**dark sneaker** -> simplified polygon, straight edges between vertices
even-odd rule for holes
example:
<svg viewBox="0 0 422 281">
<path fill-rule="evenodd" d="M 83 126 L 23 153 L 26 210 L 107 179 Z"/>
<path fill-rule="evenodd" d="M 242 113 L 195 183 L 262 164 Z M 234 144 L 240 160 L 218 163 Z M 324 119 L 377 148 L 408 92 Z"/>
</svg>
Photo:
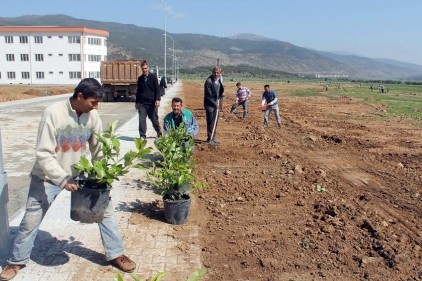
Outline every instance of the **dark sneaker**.
<svg viewBox="0 0 422 281">
<path fill-rule="evenodd" d="M 10 280 L 14 278 L 16 276 L 20 269 L 24 267 L 25 265 L 10 264 L 10 265 L 5 266 L 3 270 L 0 275 L 1 280 Z"/>
<path fill-rule="evenodd" d="M 162 135 L 162 133 L 160 132 L 157 133 L 157 138 L 161 137 Z"/>
<path fill-rule="evenodd" d="M 281 128 L 282 126 L 282 124 L 280 123 L 278 123 L 278 127 Z"/>
<path fill-rule="evenodd" d="M 125 255 L 122 255 L 112 260 L 110 260 L 111 265 L 112 265 L 124 272 L 132 272 L 135 270 L 136 266 L 135 262 L 133 262 L 130 258 Z"/>
<path fill-rule="evenodd" d="M 221 144 L 221 142 L 217 141 L 219 140 L 213 139 L 213 142 L 217 144 Z"/>
</svg>

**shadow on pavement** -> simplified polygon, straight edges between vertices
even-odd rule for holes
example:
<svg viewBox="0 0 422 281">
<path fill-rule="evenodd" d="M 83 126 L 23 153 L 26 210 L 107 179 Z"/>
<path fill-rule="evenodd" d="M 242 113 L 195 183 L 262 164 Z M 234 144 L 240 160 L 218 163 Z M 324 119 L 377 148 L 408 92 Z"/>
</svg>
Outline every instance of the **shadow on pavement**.
<svg viewBox="0 0 422 281">
<path fill-rule="evenodd" d="M 48 232 L 39 229 L 31 254 L 31 260 L 40 265 L 45 266 L 58 266 L 63 265 L 69 262 L 69 258 L 68 253 L 76 255 L 96 264 L 103 266 L 108 266 L 109 262 L 105 260 L 105 255 L 90 249 L 84 247 L 82 243 L 78 241 L 72 236 L 67 239 L 61 240 L 54 237 Z M 11 236 L 13 237 L 17 231 L 18 227 L 13 227 L 11 230 Z M 0 260 L 3 266 L 6 264 L 6 260 Z"/>
<path fill-rule="evenodd" d="M 116 208 L 116 210 L 121 211 L 138 213 L 143 215 L 147 218 L 163 222 L 165 222 L 164 211 L 163 207 L 159 206 L 159 201 L 147 202 L 143 202 L 137 199 L 135 202 L 131 202 L 127 203 L 125 202 L 121 202 Z"/>
</svg>

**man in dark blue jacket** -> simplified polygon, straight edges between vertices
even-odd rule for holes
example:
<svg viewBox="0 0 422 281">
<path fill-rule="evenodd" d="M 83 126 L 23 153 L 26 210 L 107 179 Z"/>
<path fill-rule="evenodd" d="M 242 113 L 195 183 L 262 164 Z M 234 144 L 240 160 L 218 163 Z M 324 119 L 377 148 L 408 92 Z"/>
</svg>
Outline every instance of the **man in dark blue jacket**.
<svg viewBox="0 0 422 281">
<path fill-rule="evenodd" d="M 158 108 L 160 104 L 161 97 L 158 80 L 157 76 L 149 71 L 149 67 L 146 61 L 143 61 L 141 65 L 142 75 L 138 77 L 137 86 L 136 102 L 135 107 L 138 111 L 139 115 L 139 133 L 141 138 L 146 138 L 146 133 L 147 127 L 146 120 L 147 116 L 150 119 L 158 137 L 162 135 L 160 127 L 159 119 L 158 114 Z"/>
<path fill-rule="evenodd" d="M 264 90 L 265 90 L 262 96 L 262 110 L 265 111 L 264 118 L 264 127 L 267 128 L 269 124 L 268 120 L 270 115 L 271 111 L 274 111 L 275 116 L 277 120 L 278 126 L 280 128 L 281 128 L 282 122 L 279 111 L 278 98 L 276 93 L 272 90 L 271 90 L 269 85 L 268 84 L 264 86 Z"/>
<path fill-rule="evenodd" d="M 212 75 L 207 78 L 204 85 L 204 105 L 206 113 L 207 131 L 207 143 L 211 145 L 218 145 L 219 143 L 215 138 L 215 133 L 217 125 L 218 115 L 218 100 L 224 96 L 224 88 L 220 78 L 221 78 L 221 69 L 219 66 L 215 66 L 212 71 Z"/>
</svg>

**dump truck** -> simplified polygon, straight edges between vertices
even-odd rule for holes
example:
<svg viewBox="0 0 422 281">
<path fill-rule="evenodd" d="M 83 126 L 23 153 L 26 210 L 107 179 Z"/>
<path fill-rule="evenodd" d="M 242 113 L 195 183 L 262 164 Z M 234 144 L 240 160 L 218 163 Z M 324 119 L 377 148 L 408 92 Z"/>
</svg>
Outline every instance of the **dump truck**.
<svg viewBox="0 0 422 281">
<path fill-rule="evenodd" d="M 109 102 L 116 101 L 120 99 L 128 101 L 135 101 L 136 97 L 137 85 L 137 81 L 138 77 L 142 74 L 141 69 L 141 60 L 112 60 L 108 61 L 101 61 L 101 70 L 100 72 L 101 82 L 104 88 L 105 94 L 102 101 Z"/>
</svg>

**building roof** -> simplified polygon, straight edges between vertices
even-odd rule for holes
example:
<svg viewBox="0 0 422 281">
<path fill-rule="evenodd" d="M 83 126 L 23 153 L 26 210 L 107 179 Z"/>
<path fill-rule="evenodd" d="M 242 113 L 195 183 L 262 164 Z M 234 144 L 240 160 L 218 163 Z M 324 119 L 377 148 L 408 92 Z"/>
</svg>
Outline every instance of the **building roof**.
<svg viewBox="0 0 422 281">
<path fill-rule="evenodd" d="M 0 32 L 56 32 L 54 33 L 61 32 L 80 32 L 87 33 L 95 35 L 100 35 L 108 37 L 109 36 L 109 32 L 105 30 L 95 29 L 85 27 L 81 26 L 0 26 Z"/>
</svg>

